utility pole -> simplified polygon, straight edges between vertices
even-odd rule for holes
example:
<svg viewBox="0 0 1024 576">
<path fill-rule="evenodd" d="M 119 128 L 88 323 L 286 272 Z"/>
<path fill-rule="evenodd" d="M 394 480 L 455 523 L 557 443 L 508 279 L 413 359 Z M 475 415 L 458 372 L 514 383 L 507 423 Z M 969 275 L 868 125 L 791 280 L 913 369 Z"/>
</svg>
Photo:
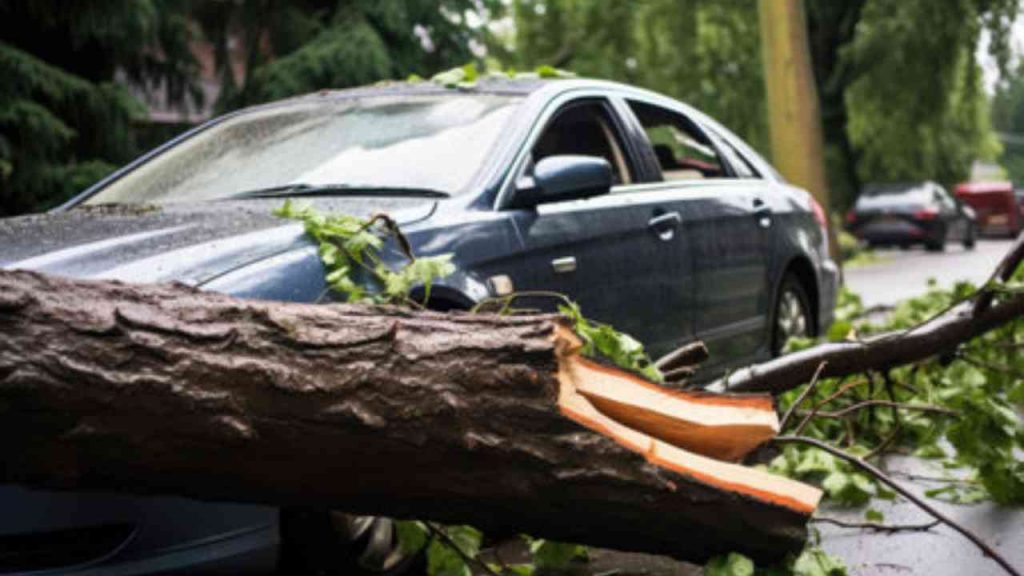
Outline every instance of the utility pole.
<svg viewBox="0 0 1024 576">
<path fill-rule="evenodd" d="M 825 209 L 829 209 L 829 195 L 824 163 L 824 145 L 819 104 L 808 45 L 806 17 L 803 0 L 759 0 L 760 24 L 773 163 L 789 181 L 810 191 Z"/>
</svg>

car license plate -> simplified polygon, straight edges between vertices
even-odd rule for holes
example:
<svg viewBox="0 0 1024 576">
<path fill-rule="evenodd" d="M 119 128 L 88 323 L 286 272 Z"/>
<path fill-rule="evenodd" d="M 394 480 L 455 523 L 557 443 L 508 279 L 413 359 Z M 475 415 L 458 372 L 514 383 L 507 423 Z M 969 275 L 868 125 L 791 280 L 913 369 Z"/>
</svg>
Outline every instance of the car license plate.
<svg viewBox="0 0 1024 576">
<path fill-rule="evenodd" d="M 988 224 L 993 225 L 1005 225 L 1009 222 L 1008 215 L 1002 214 L 995 214 L 989 216 L 988 220 Z"/>
</svg>

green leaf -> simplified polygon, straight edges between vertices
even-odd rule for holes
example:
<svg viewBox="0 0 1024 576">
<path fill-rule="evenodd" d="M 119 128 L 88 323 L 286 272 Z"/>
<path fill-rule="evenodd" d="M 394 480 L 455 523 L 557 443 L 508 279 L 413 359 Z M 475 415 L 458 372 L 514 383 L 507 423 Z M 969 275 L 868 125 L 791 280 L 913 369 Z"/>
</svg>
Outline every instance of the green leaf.
<svg viewBox="0 0 1024 576">
<path fill-rule="evenodd" d="M 821 548 L 812 547 L 804 550 L 793 564 L 792 571 L 793 576 L 844 576 L 848 573 L 844 562 L 837 557 L 827 554 Z"/>
<path fill-rule="evenodd" d="M 871 522 L 875 522 L 879 523 L 883 522 L 885 517 L 883 513 L 873 508 L 869 508 L 864 512 L 865 519 Z"/>
<path fill-rule="evenodd" d="M 827 335 L 827 339 L 831 342 L 837 342 L 846 340 L 847 336 L 853 328 L 852 322 L 848 320 L 840 320 L 833 323 L 829 329 Z"/>
<path fill-rule="evenodd" d="M 450 526 L 441 528 L 459 550 L 454 549 L 441 538 L 436 538 L 431 541 L 427 551 L 427 572 L 429 576 L 472 576 L 471 570 L 462 556 L 476 557 L 479 553 L 482 536 L 480 532 L 470 526 Z"/>
<path fill-rule="evenodd" d="M 408 521 L 404 520 L 395 522 L 396 531 L 401 549 L 408 554 L 416 553 L 426 545 L 429 538 L 429 531 L 423 523 L 418 521 Z"/>
<path fill-rule="evenodd" d="M 588 554 L 586 546 L 556 542 L 540 539 L 534 539 L 529 542 L 529 548 L 537 568 L 547 571 L 561 571 L 568 567 L 572 561 L 579 559 L 586 559 Z"/>
<path fill-rule="evenodd" d="M 755 568 L 753 561 L 747 557 L 737 553 L 730 553 L 726 556 L 717 556 L 710 559 L 704 566 L 704 576 L 753 576 Z"/>
</svg>

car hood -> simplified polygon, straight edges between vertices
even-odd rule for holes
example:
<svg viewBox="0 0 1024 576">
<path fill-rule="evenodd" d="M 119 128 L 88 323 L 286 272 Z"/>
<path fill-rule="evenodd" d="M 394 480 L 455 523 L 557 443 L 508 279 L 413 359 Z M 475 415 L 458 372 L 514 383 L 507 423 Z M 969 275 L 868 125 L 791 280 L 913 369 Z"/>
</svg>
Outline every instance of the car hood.
<svg viewBox="0 0 1024 576">
<path fill-rule="evenodd" d="M 65 276 L 112 279 L 134 282 L 177 281 L 192 285 L 199 285 L 240 267 L 296 248 L 308 246 L 301 224 L 284 221 L 271 213 L 282 204 L 282 200 L 248 200 L 190 205 L 139 206 L 127 205 L 85 206 L 64 211 L 4 219 L 0 219 L 0 268 L 33 270 Z M 377 212 L 387 212 L 402 225 L 427 218 L 436 206 L 436 201 L 424 199 L 332 198 L 313 201 L 316 207 L 327 212 L 365 216 Z"/>
</svg>

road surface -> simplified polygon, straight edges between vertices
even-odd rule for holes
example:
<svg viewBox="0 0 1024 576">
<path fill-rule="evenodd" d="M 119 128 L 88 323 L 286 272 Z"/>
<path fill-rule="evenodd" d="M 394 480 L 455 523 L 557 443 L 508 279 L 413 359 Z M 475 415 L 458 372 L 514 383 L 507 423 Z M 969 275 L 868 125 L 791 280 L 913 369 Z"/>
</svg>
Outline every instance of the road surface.
<svg viewBox="0 0 1024 576">
<path fill-rule="evenodd" d="M 958 245 L 950 245 L 944 253 L 927 252 L 920 248 L 907 250 L 892 249 L 876 251 L 877 261 L 850 267 L 845 270 L 845 280 L 847 288 L 860 295 L 865 306 L 887 305 L 926 292 L 929 278 L 933 278 L 942 286 L 951 286 L 958 281 L 967 280 L 978 284 L 985 281 L 1012 244 L 1012 240 L 980 240 L 974 250 L 966 250 Z"/>
<path fill-rule="evenodd" d="M 823 548 L 845 559 L 854 574 L 925 574 L 929 576 L 980 575 L 1004 574 L 995 563 L 985 558 L 966 540 L 948 528 L 939 527 L 927 532 L 909 532 L 886 534 L 820 525 Z M 987 280 L 996 265 L 1012 246 L 1012 240 L 980 240 L 973 251 L 951 245 L 943 253 L 931 253 L 921 249 L 877 251 L 878 261 L 845 269 L 846 287 L 861 296 L 866 306 L 887 305 L 924 293 L 927 289 L 929 279 L 935 279 L 940 286 L 947 287 L 964 280 L 979 284 Z M 975 531 L 1004 555 L 1013 564 L 1024 569 L 1024 510 L 996 506 L 988 502 L 970 506 L 955 506 L 928 499 L 931 503 Z M 929 520 L 927 516 L 905 501 L 887 502 L 875 500 L 871 505 L 885 514 L 886 523 L 908 524 Z M 937 466 L 920 460 L 896 457 L 888 459 L 890 470 L 925 477 L 942 477 L 946 472 Z M 821 513 L 849 521 L 863 521 L 863 509 L 849 511 L 833 510 Z M 919 494 L 925 489 L 943 485 L 927 482 L 907 482 L 905 476 L 896 478 Z"/>
</svg>

